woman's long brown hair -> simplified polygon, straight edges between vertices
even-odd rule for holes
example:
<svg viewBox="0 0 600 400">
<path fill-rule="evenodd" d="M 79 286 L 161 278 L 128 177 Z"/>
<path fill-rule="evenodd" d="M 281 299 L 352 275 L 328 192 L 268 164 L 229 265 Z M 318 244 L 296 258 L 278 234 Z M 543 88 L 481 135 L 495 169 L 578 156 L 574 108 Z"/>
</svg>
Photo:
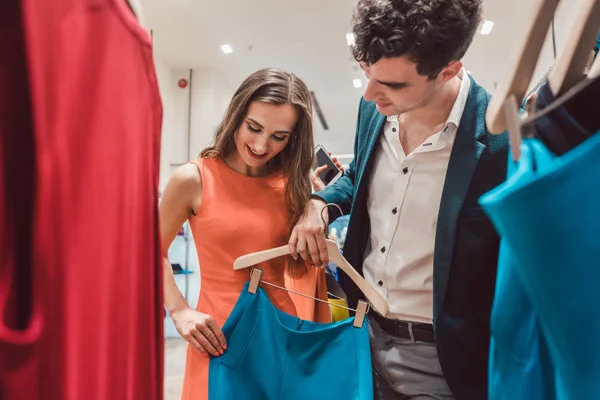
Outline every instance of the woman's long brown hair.
<svg viewBox="0 0 600 400">
<path fill-rule="evenodd" d="M 268 163 L 272 171 L 280 170 L 285 180 L 285 197 L 290 216 L 289 234 L 302 215 L 311 192 L 310 173 L 314 157 L 314 148 L 312 114 L 312 101 L 309 89 L 304 82 L 293 74 L 277 68 L 266 68 L 258 71 L 247 77 L 235 93 L 227 109 L 223 120 L 217 129 L 213 145 L 201 152 L 200 157 L 204 158 L 215 157 L 220 157 L 224 159 L 237 150 L 235 144 L 235 134 L 241 126 L 247 114 L 250 104 L 256 101 L 279 105 L 291 104 L 297 109 L 298 119 L 291 137 L 286 147 Z"/>
</svg>

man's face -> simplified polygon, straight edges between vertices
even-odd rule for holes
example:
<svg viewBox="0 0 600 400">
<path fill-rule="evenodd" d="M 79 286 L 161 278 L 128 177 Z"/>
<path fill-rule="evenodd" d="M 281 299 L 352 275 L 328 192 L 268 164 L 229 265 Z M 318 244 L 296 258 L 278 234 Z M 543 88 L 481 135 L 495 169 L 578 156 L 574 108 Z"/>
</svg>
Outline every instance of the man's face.
<svg viewBox="0 0 600 400">
<path fill-rule="evenodd" d="M 455 70 L 457 66 L 447 67 L 433 80 L 417 72 L 417 64 L 411 61 L 405 56 L 390 58 L 383 58 L 374 64 L 368 65 L 360 63 L 369 81 L 364 94 L 365 101 L 375 101 L 379 112 L 386 116 L 402 114 L 427 105 L 442 85 L 447 79 L 448 68 Z"/>
</svg>

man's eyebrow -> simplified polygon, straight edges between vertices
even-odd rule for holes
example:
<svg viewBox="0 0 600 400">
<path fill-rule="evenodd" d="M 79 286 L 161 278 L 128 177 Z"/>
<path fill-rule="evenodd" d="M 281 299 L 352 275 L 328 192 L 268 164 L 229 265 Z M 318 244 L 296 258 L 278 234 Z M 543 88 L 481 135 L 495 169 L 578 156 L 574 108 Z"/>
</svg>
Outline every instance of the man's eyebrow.
<svg viewBox="0 0 600 400">
<path fill-rule="evenodd" d="M 383 85 L 390 87 L 390 88 L 399 89 L 407 87 L 412 85 L 408 82 L 389 82 L 381 81 L 377 80 L 377 82 Z"/>
</svg>

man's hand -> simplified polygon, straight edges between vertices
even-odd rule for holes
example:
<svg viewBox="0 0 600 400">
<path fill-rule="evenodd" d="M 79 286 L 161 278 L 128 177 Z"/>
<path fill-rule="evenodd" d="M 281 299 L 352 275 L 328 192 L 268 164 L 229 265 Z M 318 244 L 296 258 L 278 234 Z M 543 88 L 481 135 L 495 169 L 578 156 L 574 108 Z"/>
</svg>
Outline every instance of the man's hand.
<svg viewBox="0 0 600 400">
<path fill-rule="evenodd" d="M 324 223 L 321 217 L 321 212 L 326 205 L 325 201 L 318 199 L 311 199 L 306 206 L 304 214 L 293 229 L 289 242 L 290 252 L 293 258 L 297 260 L 299 254 L 304 260 L 308 261 L 317 266 L 327 266 L 329 262 L 325 233 L 329 219 L 328 212 L 326 208 L 323 212 Z"/>
<path fill-rule="evenodd" d="M 320 176 L 327 168 L 326 164 L 319 167 L 315 169 L 315 170 L 311 176 L 311 182 L 313 189 L 315 192 L 323 190 L 326 186 L 322 180 L 321 181 Z M 338 169 L 344 173 L 344 169 L 340 162 L 338 161 L 336 157 L 333 157 L 332 160 Z M 330 151 L 329 153 L 330 157 L 332 154 Z"/>
<path fill-rule="evenodd" d="M 323 190 L 326 186 L 322 180 L 320 179 L 320 175 L 327 169 L 327 165 L 322 165 L 324 166 L 319 167 L 315 170 L 311 176 L 311 183 L 314 191 L 317 192 Z"/>
</svg>

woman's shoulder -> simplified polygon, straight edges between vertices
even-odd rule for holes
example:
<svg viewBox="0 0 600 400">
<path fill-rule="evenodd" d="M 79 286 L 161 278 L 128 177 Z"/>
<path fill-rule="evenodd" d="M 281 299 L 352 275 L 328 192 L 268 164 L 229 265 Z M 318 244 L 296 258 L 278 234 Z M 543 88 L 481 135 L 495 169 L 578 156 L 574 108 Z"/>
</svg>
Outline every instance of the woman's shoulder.
<svg viewBox="0 0 600 400">
<path fill-rule="evenodd" d="M 161 207 L 165 209 L 171 209 L 184 210 L 188 213 L 190 208 L 196 209 L 202 195 L 202 178 L 198 167 L 192 163 L 188 163 L 179 167 L 170 177 L 161 195 Z"/>
<path fill-rule="evenodd" d="M 219 172 L 219 170 L 223 168 L 220 165 L 220 158 L 217 156 L 212 156 L 210 157 L 201 157 L 197 159 L 191 161 L 179 168 L 185 169 L 181 173 L 189 179 L 193 179 L 191 178 L 194 177 L 201 180 L 206 173 L 210 171 L 214 174 Z"/>
<path fill-rule="evenodd" d="M 169 186 L 176 188 L 178 192 L 183 191 L 187 191 L 194 192 L 202 187 L 202 175 L 201 173 L 202 163 L 194 161 L 194 162 L 187 163 L 181 166 L 174 172 L 169 181 Z"/>
</svg>

